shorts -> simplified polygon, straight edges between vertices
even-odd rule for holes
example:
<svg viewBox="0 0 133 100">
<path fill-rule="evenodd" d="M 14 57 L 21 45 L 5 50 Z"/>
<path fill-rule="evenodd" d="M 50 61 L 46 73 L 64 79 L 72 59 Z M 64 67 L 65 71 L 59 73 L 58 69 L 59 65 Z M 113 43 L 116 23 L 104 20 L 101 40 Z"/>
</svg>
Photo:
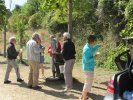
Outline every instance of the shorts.
<svg viewBox="0 0 133 100">
<path fill-rule="evenodd" d="M 40 63 L 44 63 L 44 56 L 40 56 Z"/>
<path fill-rule="evenodd" d="M 83 89 L 83 91 L 88 92 L 92 91 L 91 90 L 92 85 L 94 76 L 94 72 L 92 71 L 85 71 L 84 73 L 85 77 L 85 81 Z"/>
</svg>

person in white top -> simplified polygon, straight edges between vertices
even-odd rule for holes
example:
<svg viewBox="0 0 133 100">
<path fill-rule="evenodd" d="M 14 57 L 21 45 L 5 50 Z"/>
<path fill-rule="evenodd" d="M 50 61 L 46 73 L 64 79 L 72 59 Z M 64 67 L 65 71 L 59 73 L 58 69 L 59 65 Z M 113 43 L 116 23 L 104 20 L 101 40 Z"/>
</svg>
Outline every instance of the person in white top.
<svg viewBox="0 0 133 100">
<path fill-rule="evenodd" d="M 27 42 L 26 47 L 26 54 L 29 66 L 30 66 L 29 76 L 28 85 L 29 88 L 38 89 L 42 88 L 39 86 L 38 85 L 39 71 L 40 56 L 40 53 L 45 49 L 43 48 L 39 48 L 40 42 L 40 35 L 39 34 L 35 32 L 32 36 L 32 38 Z"/>
</svg>

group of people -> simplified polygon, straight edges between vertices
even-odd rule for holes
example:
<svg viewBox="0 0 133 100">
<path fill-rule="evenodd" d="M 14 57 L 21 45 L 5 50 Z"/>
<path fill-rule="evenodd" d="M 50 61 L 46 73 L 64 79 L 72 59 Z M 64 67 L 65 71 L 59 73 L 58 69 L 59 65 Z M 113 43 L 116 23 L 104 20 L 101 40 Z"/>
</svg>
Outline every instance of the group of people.
<svg viewBox="0 0 133 100">
<path fill-rule="evenodd" d="M 58 54 L 62 54 L 63 59 L 64 63 L 64 71 L 63 71 L 66 87 L 63 91 L 66 92 L 70 91 L 73 87 L 73 81 L 72 74 L 73 68 L 75 61 L 75 56 L 76 52 L 74 43 L 72 42 L 70 34 L 67 32 L 66 31 L 63 35 L 63 40 L 64 40 L 62 48 L 61 48 L 60 44 L 56 38 L 54 34 L 50 36 L 51 42 L 48 51 L 50 53 L 51 59 L 52 63 L 51 61 L 52 67 L 53 77 L 55 77 L 55 74 L 56 72 L 58 77 L 58 74 L 55 63 L 57 53 Z M 35 32 L 32 36 L 32 37 L 26 44 L 26 54 L 29 66 L 29 72 L 28 85 L 27 83 L 28 88 L 37 89 L 41 89 L 41 86 L 38 85 L 39 73 L 40 64 L 43 69 L 44 58 L 44 54 L 43 53 L 45 48 L 41 43 L 41 39 L 39 34 Z M 85 78 L 85 82 L 83 88 L 81 100 L 87 100 L 88 96 L 88 94 L 91 90 L 91 88 L 94 76 L 94 64 L 96 55 L 95 52 L 100 46 L 101 45 L 96 44 L 96 37 L 93 35 L 89 35 L 87 38 L 87 42 L 83 49 L 82 56 L 82 67 L 84 72 Z M 16 41 L 15 37 L 11 37 L 9 40 L 10 43 L 7 49 L 7 68 L 5 76 L 4 83 L 7 84 L 11 83 L 11 81 L 7 79 L 9 79 L 9 75 L 11 71 L 12 67 L 14 67 L 17 76 L 17 80 L 18 82 L 22 82 L 25 80 L 21 79 L 20 74 L 19 67 L 16 61 L 17 56 L 21 56 L 22 55 L 22 51 L 17 51 L 15 47 Z M 42 71 L 42 72 L 44 76 L 44 68 Z"/>
</svg>

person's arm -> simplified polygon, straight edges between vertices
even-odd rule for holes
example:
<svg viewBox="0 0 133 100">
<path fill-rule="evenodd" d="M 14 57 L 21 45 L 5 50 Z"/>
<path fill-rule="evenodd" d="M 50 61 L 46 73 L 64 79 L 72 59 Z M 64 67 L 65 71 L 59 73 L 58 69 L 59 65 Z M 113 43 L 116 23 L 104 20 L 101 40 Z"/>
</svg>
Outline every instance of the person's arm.
<svg viewBox="0 0 133 100">
<path fill-rule="evenodd" d="M 38 43 L 34 43 L 33 46 L 33 50 L 35 54 L 41 54 L 39 53 L 43 51 L 44 50 L 39 48 L 39 45 L 36 44 Z"/>
<path fill-rule="evenodd" d="M 26 57 L 28 60 L 29 56 L 29 44 L 27 42 L 26 47 Z"/>
<path fill-rule="evenodd" d="M 72 48 L 71 46 L 72 50 L 72 54 L 76 55 L 74 54 L 76 54 L 75 46 L 73 42 L 72 43 Z"/>
<path fill-rule="evenodd" d="M 66 52 L 67 48 L 66 45 L 67 47 L 66 42 L 64 42 L 62 50 L 62 55 L 64 59 L 66 56 L 66 54 L 67 50 Z"/>
<path fill-rule="evenodd" d="M 45 50 L 45 46 L 42 46 L 44 50 Z"/>
<path fill-rule="evenodd" d="M 97 46 L 96 44 L 93 48 L 93 52 L 94 52 L 101 46 L 97 44 Z"/>
</svg>

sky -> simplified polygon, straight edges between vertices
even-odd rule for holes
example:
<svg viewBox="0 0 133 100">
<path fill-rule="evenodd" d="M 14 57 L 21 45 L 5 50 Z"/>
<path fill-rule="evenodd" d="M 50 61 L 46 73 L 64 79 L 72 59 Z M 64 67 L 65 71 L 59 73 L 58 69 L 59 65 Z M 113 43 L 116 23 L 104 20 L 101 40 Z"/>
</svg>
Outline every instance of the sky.
<svg viewBox="0 0 133 100">
<path fill-rule="evenodd" d="M 15 5 L 19 5 L 22 6 L 25 2 L 26 4 L 27 0 L 5 0 L 5 4 L 8 10 L 9 8 L 10 10 L 14 9 Z M 11 5 L 10 6 L 10 4 L 11 4 Z"/>
</svg>

